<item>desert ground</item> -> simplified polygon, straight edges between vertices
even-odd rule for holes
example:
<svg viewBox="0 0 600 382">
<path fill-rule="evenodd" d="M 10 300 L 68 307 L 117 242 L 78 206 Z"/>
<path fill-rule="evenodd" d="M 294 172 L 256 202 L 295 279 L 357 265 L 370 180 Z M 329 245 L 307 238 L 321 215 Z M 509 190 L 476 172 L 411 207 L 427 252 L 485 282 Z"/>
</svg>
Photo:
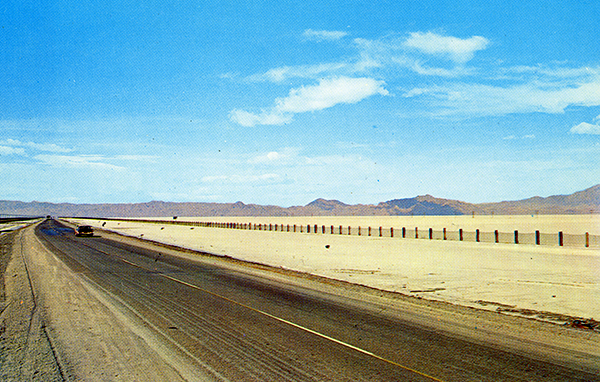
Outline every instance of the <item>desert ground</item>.
<svg viewBox="0 0 600 382">
<path fill-rule="evenodd" d="M 471 307 L 496 310 L 561 322 L 562 315 L 591 319 L 600 317 L 600 251 L 599 247 L 490 243 L 479 242 L 405 239 L 373 236 L 355 236 L 230 229 L 107 220 L 68 219 L 75 224 L 89 224 L 126 235 L 134 236 L 187 248 L 317 275 L 427 299 L 440 300 Z M 573 235 L 600 234 L 600 215 L 569 215 L 563 216 L 531 215 L 525 216 L 474 216 L 340 217 L 178 217 L 177 221 L 224 222 L 262 224 L 283 224 L 339 226 L 368 227 L 418 227 L 424 233 L 428 228 L 472 231 L 476 230 L 510 232 L 514 231 L 552 233 L 560 231 Z M 162 219 L 173 221 L 173 217 Z"/>
</svg>

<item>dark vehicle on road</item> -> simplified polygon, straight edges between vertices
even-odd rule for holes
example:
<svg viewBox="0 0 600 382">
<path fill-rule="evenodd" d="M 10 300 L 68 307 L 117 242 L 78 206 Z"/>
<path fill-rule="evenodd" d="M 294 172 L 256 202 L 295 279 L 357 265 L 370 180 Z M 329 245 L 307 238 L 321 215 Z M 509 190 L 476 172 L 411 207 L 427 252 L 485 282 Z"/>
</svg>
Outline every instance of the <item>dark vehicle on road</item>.
<svg viewBox="0 0 600 382">
<path fill-rule="evenodd" d="M 87 225 L 81 225 L 83 226 L 78 226 L 75 232 L 75 235 L 78 236 L 93 236 L 93 229 L 91 226 Z"/>
</svg>

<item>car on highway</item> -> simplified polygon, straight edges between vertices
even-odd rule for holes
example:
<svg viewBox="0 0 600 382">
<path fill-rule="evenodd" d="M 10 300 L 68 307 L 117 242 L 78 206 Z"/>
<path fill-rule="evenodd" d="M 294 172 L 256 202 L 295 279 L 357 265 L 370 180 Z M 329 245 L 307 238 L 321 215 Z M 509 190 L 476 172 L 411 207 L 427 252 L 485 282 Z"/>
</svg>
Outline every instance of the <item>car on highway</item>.
<svg viewBox="0 0 600 382">
<path fill-rule="evenodd" d="M 92 226 L 86 225 L 81 225 L 76 228 L 75 235 L 78 236 L 93 236 L 94 233 L 93 228 Z"/>
</svg>

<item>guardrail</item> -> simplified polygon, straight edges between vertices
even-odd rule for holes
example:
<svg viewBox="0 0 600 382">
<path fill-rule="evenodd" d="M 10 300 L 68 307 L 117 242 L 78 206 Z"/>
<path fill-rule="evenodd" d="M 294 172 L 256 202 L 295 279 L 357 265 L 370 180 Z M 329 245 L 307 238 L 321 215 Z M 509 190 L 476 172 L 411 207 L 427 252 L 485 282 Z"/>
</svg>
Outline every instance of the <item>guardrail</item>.
<svg viewBox="0 0 600 382">
<path fill-rule="evenodd" d="M 90 219 L 112 221 L 123 221 L 144 223 L 167 224 L 213 228 L 267 231 L 293 233 L 332 235 L 364 236 L 408 239 L 457 241 L 491 243 L 542 245 L 546 246 L 600 248 L 600 235 L 593 235 L 588 232 L 581 234 L 567 234 L 561 231 L 554 233 L 543 233 L 538 230 L 534 232 L 521 232 L 517 230 L 510 232 L 501 232 L 497 230 L 492 232 L 479 230 L 471 231 L 460 229 L 451 231 L 445 228 L 438 230 L 430 228 L 424 230 L 416 227 L 385 228 L 381 226 L 377 227 L 366 226 L 324 225 L 311 224 L 307 225 L 288 224 L 224 222 L 209 222 L 166 220 L 112 218 L 78 217 L 82 219 Z"/>
</svg>

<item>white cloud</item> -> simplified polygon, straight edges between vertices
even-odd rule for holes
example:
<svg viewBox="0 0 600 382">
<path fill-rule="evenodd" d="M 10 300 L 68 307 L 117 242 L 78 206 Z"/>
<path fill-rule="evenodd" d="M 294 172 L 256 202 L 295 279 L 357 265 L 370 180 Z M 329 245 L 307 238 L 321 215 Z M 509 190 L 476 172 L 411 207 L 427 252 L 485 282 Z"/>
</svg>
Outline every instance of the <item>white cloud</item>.
<svg viewBox="0 0 600 382">
<path fill-rule="evenodd" d="M 462 64 L 472 59 L 475 52 L 486 48 L 490 41 L 485 38 L 480 36 L 474 36 L 467 39 L 461 39 L 456 37 L 444 36 L 431 32 L 424 33 L 420 32 L 410 33 L 410 37 L 404 42 L 404 46 L 415 49 L 424 53 L 432 55 L 447 57 L 453 61 Z"/>
<path fill-rule="evenodd" d="M 488 44 L 488 40 L 479 36 L 463 39 L 430 33 L 414 32 L 408 38 L 391 35 L 378 39 L 372 40 L 361 38 L 354 39 L 348 48 L 354 49 L 355 53 L 340 61 L 306 65 L 284 66 L 271 69 L 264 73 L 256 74 L 247 77 L 246 81 L 257 82 L 266 81 L 281 83 L 291 78 L 307 78 L 316 79 L 321 77 L 348 76 L 369 73 L 375 70 L 395 69 L 399 67 L 409 69 L 421 75 L 451 77 L 471 74 L 472 70 L 464 69 L 464 63 L 470 60 L 476 51 L 484 49 Z M 431 55 L 449 58 L 457 66 L 453 68 L 443 68 L 427 67 L 422 64 L 423 59 Z M 312 36 L 326 36 L 330 33 L 332 37 L 345 32 L 321 32 L 309 30 L 305 34 Z"/>
<path fill-rule="evenodd" d="M 287 158 L 287 155 L 283 154 L 282 153 L 273 151 L 266 154 L 255 157 L 249 160 L 249 163 L 271 163 L 283 160 L 283 159 Z"/>
<path fill-rule="evenodd" d="M 535 80 L 525 84 L 506 87 L 478 84 L 457 83 L 452 85 L 440 86 L 433 86 L 425 88 L 415 88 L 405 93 L 405 97 L 423 97 L 427 104 L 435 108 L 430 114 L 439 115 L 461 115 L 476 116 L 503 115 L 513 113 L 528 113 L 532 112 L 555 113 L 563 113 L 568 106 L 600 106 L 600 78 L 596 77 L 569 86 L 568 84 L 544 83 Z"/>
<path fill-rule="evenodd" d="M 571 128 L 569 132 L 573 134 L 585 134 L 600 135 L 600 125 L 596 124 L 591 124 L 584 122 L 583 122 L 578 125 Z"/>
<path fill-rule="evenodd" d="M 517 74 L 518 75 L 532 75 L 530 74 L 551 78 L 557 78 L 568 79 L 600 75 L 600 72 L 598 68 L 587 67 L 573 68 L 559 66 L 555 67 L 550 67 L 543 65 L 539 65 L 535 66 L 517 66 L 506 68 L 501 68 L 500 72 L 507 75 Z"/>
<path fill-rule="evenodd" d="M 25 150 L 22 148 L 17 148 L 8 146 L 4 146 L 0 145 L 0 155 L 25 155 Z"/>
<path fill-rule="evenodd" d="M 356 103 L 368 97 L 376 94 L 387 95 L 388 91 L 383 88 L 383 81 L 378 81 L 371 78 L 360 78 L 338 77 L 339 78 L 322 79 L 318 85 L 302 87 L 297 89 L 292 89 L 287 97 L 276 101 L 277 103 L 276 110 L 285 113 L 296 113 L 321 110 L 334 106 L 341 103 Z"/>
<path fill-rule="evenodd" d="M 306 40 L 317 41 L 317 42 L 326 41 L 333 41 L 341 39 L 349 33 L 342 31 L 328 31 L 320 30 L 322 31 L 317 31 L 310 29 L 304 30 L 303 36 Z"/>
<path fill-rule="evenodd" d="M 76 156 L 54 155 L 41 154 L 35 156 L 34 159 L 36 159 L 43 163 L 56 167 L 92 168 L 114 170 L 122 170 L 125 168 L 103 162 L 108 158 L 100 156 Z"/>
<path fill-rule="evenodd" d="M 411 65 L 411 69 L 415 72 L 421 75 L 435 76 L 444 77 L 457 77 L 467 75 L 472 73 L 473 71 L 469 69 L 459 66 L 449 69 L 444 68 L 424 67 L 420 62 L 415 62 Z"/>
<path fill-rule="evenodd" d="M 343 103 L 348 104 L 356 103 L 375 94 L 388 95 L 388 91 L 383 87 L 384 82 L 369 78 L 334 77 L 336 78 L 321 79 L 319 84 L 292 89 L 287 97 L 276 99 L 274 107 L 267 111 L 256 114 L 240 110 L 231 111 L 230 117 L 233 121 L 248 127 L 254 126 L 258 124 L 267 125 L 278 125 L 290 122 L 294 114 L 321 110 Z"/>
<path fill-rule="evenodd" d="M 519 138 L 521 139 L 534 139 L 537 137 L 533 134 L 527 134 L 529 135 L 525 135 L 521 137 Z M 504 140 L 513 140 L 520 139 L 514 135 L 510 135 L 502 138 Z"/>
<path fill-rule="evenodd" d="M 65 153 L 73 151 L 71 149 L 67 149 L 59 146 L 53 143 L 48 143 L 42 144 L 31 142 L 22 142 L 18 140 L 11 139 L 7 139 L 0 142 L 0 144 L 9 145 L 7 146 L 26 147 L 31 148 L 38 151 L 55 152 Z"/>
<path fill-rule="evenodd" d="M 336 73 L 347 71 L 353 72 L 351 71 L 348 63 L 341 62 L 339 63 L 324 63 L 313 65 L 287 66 L 271 69 L 266 72 L 261 74 L 257 74 L 247 77 L 247 80 L 251 82 L 257 82 L 268 81 L 278 83 L 285 81 L 290 78 L 310 78 L 312 79 L 330 75 Z"/>
<path fill-rule="evenodd" d="M 264 111 L 258 114 L 248 112 L 243 110 L 236 109 L 231 112 L 229 116 L 232 121 L 237 123 L 245 127 L 252 127 L 258 125 L 282 125 L 288 123 L 292 121 L 292 115 L 288 114 L 283 114 L 277 113 L 273 111 L 269 112 Z"/>
<path fill-rule="evenodd" d="M 248 163 L 253 164 L 262 164 L 282 166 L 283 165 L 292 165 L 297 163 L 301 159 L 298 155 L 300 149 L 292 147 L 287 147 L 277 151 L 273 151 L 256 156 L 253 157 L 248 160 Z"/>
</svg>

